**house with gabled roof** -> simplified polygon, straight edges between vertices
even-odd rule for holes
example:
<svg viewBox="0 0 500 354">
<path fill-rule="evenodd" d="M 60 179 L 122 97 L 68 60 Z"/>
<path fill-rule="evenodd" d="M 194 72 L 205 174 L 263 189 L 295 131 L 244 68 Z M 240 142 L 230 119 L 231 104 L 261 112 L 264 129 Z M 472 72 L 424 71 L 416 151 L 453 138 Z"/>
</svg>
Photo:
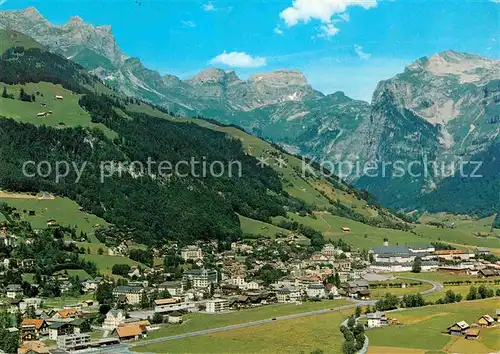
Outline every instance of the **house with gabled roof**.
<svg viewBox="0 0 500 354">
<path fill-rule="evenodd" d="M 460 336 L 465 333 L 466 330 L 470 328 L 469 324 L 468 323 L 464 321 L 460 321 L 447 328 L 448 333 L 451 335 L 456 336 Z"/>
<path fill-rule="evenodd" d="M 145 326 L 137 325 L 139 324 L 135 324 L 133 325 L 120 326 L 116 328 L 115 328 L 111 334 L 112 336 L 117 337 L 121 340 L 136 340 L 142 337 L 145 337 L 146 330 Z"/>
<path fill-rule="evenodd" d="M 26 341 L 37 340 L 40 336 L 48 334 L 48 324 L 42 319 L 38 319 L 24 318 L 19 327 L 20 331 L 20 337 L 22 341 Z"/>
<path fill-rule="evenodd" d="M 6 297 L 8 298 L 15 299 L 23 296 L 23 290 L 20 284 L 9 284 L 6 288 Z"/>
<path fill-rule="evenodd" d="M 486 314 L 485 314 L 478 319 L 478 322 L 477 322 L 480 327 L 488 327 L 494 324 L 495 321 L 494 320 L 490 315 Z"/>
</svg>

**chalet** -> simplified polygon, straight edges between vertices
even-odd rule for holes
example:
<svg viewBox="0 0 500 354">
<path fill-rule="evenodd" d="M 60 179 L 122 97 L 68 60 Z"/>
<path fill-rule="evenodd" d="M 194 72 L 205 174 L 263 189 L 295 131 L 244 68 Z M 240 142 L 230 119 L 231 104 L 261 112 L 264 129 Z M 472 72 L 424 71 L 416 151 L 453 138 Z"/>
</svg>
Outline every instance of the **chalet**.
<svg viewBox="0 0 500 354">
<path fill-rule="evenodd" d="M 369 284 L 367 281 L 363 280 L 358 280 L 354 281 L 349 281 L 341 285 L 342 291 L 343 294 L 350 297 L 357 297 L 361 299 L 365 299 L 369 297 L 370 295 Z"/>
<path fill-rule="evenodd" d="M 500 309 L 496 309 L 496 321 L 499 322 L 500 322 Z"/>
<path fill-rule="evenodd" d="M 263 288 L 264 284 L 265 283 L 261 280 L 253 280 L 255 281 L 251 281 L 245 284 L 247 285 L 245 286 L 246 290 L 258 290 L 262 288 Z"/>
<path fill-rule="evenodd" d="M 128 277 L 133 278 L 134 276 L 138 278 L 139 277 L 141 276 L 141 271 L 139 267 L 137 266 L 133 266 L 128 274 Z"/>
<path fill-rule="evenodd" d="M 15 299 L 23 296 L 23 290 L 20 284 L 9 284 L 6 289 L 6 297 L 11 299 Z"/>
<path fill-rule="evenodd" d="M 22 343 L 18 349 L 17 353 L 20 354 L 47 354 L 49 353 L 49 349 L 46 344 L 40 341 L 26 341 Z"/>
<path fill-rule="evenodd" d="M 69 308 L 65 309 L 56 311 L 52 317 L 51 316 L 51 320 L 65 320 L 67 319 L 79 317 L 82 313 L 78 310 L 73 308 Z"/>
<path fill-rule="evenodd" d="M 480 327 L 488 327 L 494 324 L 494 319 L 489 315 L 488 314 L 481 316 L 478 320 L 478 322 L 477 322 Z"/>
<path fill-rule="evenodd" d="M 121 310 L 110 310 L 106 315 L 106 317 L 103 324 L 103 329 L 112 331 L 125 321 L 126 317 L 123 311 Z"/>
<path fill-rule="evenodd" d="M 19 312 L 23 313 L 26 309 L 26 303 L 21 299 L 11 299 L 9 302 L 9 307 L 8 312 L 11 313 L 15 313 Z"/>
<path fill-rule="evenodd" d="M 121 340 L 137 340 L 137 339 L 145 337 L 146 330 L 144 326 L 136 325 L 128 325 L 124 326 L 120 326 L 114 329 L 111 335 L 117 337 Z"/>
<path fill-rule="evenodd" d="M 388 320 L 385 314 L 381 312 L 374 312 L 376 313 L 371 313 L 367 314 L 367 324 L 368 328 L 374 328 L 381 327 L 387 325 L 388 321 Z"/>
<path fill-rule="evenodd" d="M 49 335 L 49 339 L 58 341 L 57 340 L 59 336 L 62 336 L 74 334 L 74 326 L 68 322 L 55 322 L 48 326 Z"/>
<path fill-rule="evenodd" d="M 347 233 L 351 232 L 351 229 L 348 227 L 342 227 L 342 231 L 345 233 Z"/>
<path fill-rule="evenodd" d="M 101 277 L 97 277 L 93 279 L 88 279 L 86 280 L 82 283 L 84 291 L 88 292 L 91 291 L 96 291 L 98 286 L 103 283 L 103 278 Z"/>
<path fill-rule="evenodd" d="M 477 232 L 474 234 L 478 237 L 486 238 L 487 237 L 490 235 L 488 232 Z"/>
<path fill-rule="evenodd" d="M 447 328 L 448 333 L 453 336 L 461 336 L 466 330 L 470 328 L 470 326 L 464 321 L 460 321 Z"/>
<path fill-rule="evenodd" d="M 477 329 L 467 329 L 465 332 L 465 339 L 470 340 L 475 340 L 479 338 L 479 332 L 481 332 Z"/>
<path fill-rule="evenodd" d="M 328 284 L 325 284 L 325 293 L 328 295 L 332 294 L 330 295 L 337 296 L 339 294 L 336 286 L 330 283 L 326 283 Z"/>
<path fill-rule="evenodd" d="M 56 220 L 54 219 L 50 219 L 46 221 L 48 222 L 46 223 L 48 227 L 56 226 L 58 225 Z"/>
<path fill-rule="evenodd" d="M 36 319 L 24 318 L 19 327 L 20 331 L 20 335 L 21 341 L 30 341 L 39 339 L 43 335 L 47 335 L 48 326 L 46 322 L 42 319 Z"/>
<path fill-rule="evenodd" d="M 493 277 L 498 275 L 497 271 L 493 269 L 482 269 L 478 271 L 478 276 L 482 278 Z"/>
<path fill-rule="evenodd" d="M 68 323 L 74 326 L 74 332 L 75 334 L 79 334 L 84 332 L 83 328 L 90 328 L 90 324 L 88 319 L 84 318 L 77 318 Z"/>
<path fill-rule="evenodd" d="M 489 249 L 485 247 L 478 247 L 475 249 L 475 253 L 481 255 L 486 255 L 490 253 Z"/>
<path fill-rule="evenodd" d="M 56 95 L 55 98 L 57 100 L 63 100 L 64 99 L 62 95 Z"/>
<path fill-rule="evenodd" d="M 40 112 L 38 113 L 37 114 L 37 118 L 43 117 L 47 117 L 48 113 L 46 112 Z"/>
</svg>

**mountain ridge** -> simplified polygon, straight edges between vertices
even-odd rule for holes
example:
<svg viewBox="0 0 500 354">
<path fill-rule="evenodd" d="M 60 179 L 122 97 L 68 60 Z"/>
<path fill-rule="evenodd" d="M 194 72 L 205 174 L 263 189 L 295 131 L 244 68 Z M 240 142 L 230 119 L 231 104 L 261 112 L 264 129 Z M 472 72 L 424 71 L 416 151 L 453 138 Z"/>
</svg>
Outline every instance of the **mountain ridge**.
<svg viewBox="0 0 500 354">
<path fill-rule="evenodd" d="M 279 70 L 269 73 L 257 74 L 246 80 L 240 79 L 234 71 L 215 68 L 208 68 L 186 80 L 168 74 L 162 75 L 145 67 L 138 58 L 129 58 L 121 55 L 117 66 L 113 50 L 104 60 L 108 43 L 104 43 L 102 48 L 96 48 L 100 43 L 92 42 L 82 50 L 77 40 L 72 58 L 118 91 L 165 107 L 176 114 L 188 116 L 205 116 L 226 124 L 235 124 L 256 135 L 281 145 L 289 151 L 338 166 L 342 162 L 393 161 L 402 157 L 404 163 L 431 157 L 438 163 L 456 163 L 485 151 L 500 138 L 500 112 L 499 103 L 500 61 L 471 54 L 448 50 L 416 60 L 408 65 L 403 72 L 380 82 L 374 92 L 371 103 L 351 99 L 343 94 L 336 93 L 326 96 L 312 87 L 303 74 L 295 70 Z M 365 186 L 385 203 L 396 208 L 414 207 L 422 196 L 437 189 L 447 176 L 436 175 L 398 181 L 366 180 L 365 176 L 346 174 L 344 178 L 361 186 Z M 90 30 L 78 18 L 72 18 L 70 26 Z M 44 37 L 44 31 L 34 27 L 25 34 Z M 39 21 L 41 16 L 36 10 L 23 10 Z M 7 22 L 5 13 L 0 12 L 0 27 Z M 52 42 L 52 48 L 67 53 L 71 51 L 67 47 L 58 48 Z M 84 49 L 96 50 L 96 57 Z M 109 28 L 110 42 L 115 41 Z"/>
</svg>

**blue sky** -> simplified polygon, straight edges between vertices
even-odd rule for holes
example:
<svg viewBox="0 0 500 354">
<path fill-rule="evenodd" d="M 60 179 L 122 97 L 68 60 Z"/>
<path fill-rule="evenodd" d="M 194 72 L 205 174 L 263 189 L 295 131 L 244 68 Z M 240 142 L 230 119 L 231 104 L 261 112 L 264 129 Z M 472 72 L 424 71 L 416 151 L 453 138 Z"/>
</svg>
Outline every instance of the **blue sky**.
<svg viewBox="0 0 500 354">
<path fill-rule="evenodd" d="M 20 9 L 34 5 L 50 22 L 63 25 L 70 16 L 78 15 L 86 21 L 95 25 L 110 24 L 121 48 L 127 55 L 140 58 L 149 68 L 186 78 L 208 66 L 234 69 L 243 79 L 255 73 L 283 68 L 303 70 L 312 86 L 326 94 L 341 90 L 353 98 L 369 100 L 378 81 L 391 77 L 417 58 L 450 49 L 478 54 L 500 59 L 500 0 L 451 1 L 447 0 L 270 0 L 211 1 L 185 0 L 142 1 L 128 0 L 0 0 L 0 10 Z"/>
</svg>

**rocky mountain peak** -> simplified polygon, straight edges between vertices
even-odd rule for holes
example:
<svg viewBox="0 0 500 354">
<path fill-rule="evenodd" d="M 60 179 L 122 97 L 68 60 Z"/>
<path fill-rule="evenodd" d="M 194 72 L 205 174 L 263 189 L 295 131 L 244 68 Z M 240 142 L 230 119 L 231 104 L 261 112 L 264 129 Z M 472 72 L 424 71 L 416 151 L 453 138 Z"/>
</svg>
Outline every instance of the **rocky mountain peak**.
<svg viewBox="0 0 500 354">
<path fill-rule="evenodd" d="M 427 57 L 422 58 L 413 63 L 406 68 L 407 71 L 424 71 L 437 77 L 456 76 L 460 84 L 469 83 L 481 84 L 487 81 L 500 77 L 500 61 L 479 56 L 467 53 L 457 52 L 452 50 L 449 50 Z"/>
<path fill-rule="evenodd" d="M 291 86 L 289 85 L 298 86 L 307 86 L 309 85 L 305 76 L 302 72 L 295 70 L 286 70 L 278 70 L 271 72 L 267 73 L 257 74 L 248 79 L 250 83 L 266 83 L 279 86 Z"/>
<path fill-rule="evenodd" d="M 23 14 L 22 15 L 32 19 L 43 20 L 45 19 L 35 7 L 27 7 L 27 8 L 19 12 Z"/>
<path fill-rule="evenodd" d="M 82 18 L 78 16 L 73 16 L 72 15 L 66 24 L 66 26 L 78 26 L 84 24 L 84 22 Z"/>
<path fill-rule="evenodd" d="M 225 71 L 221 69 L 217 68 L 207 68 L 202 71 L 195 76 L 187 80 L 188 83 L 192 85 L 197 85 L 211 83 L 216 83 L 220 84 L 225 83 L 231 83 L 237 81 L 241 81 L 233 70 L 229 71 Z"/>
<path fill-rule="evenodd" d="M 55 25 L 46 20 L 35 7 L 30 7 L 19 11 L 0 11 L 0 28 L 9 28 L 19 32 L 27 34 L 43 45 L 57 51 L 67 57 L 78 58 L 78 53 L 82 51 L 89 50 L 96 54 L 92 57 L 100 56 L 110 61 L 117 66 L 121 65 L 126 57 L 119 48 L 111 31 L 111 27 L 105 26 L 94 27 L 93 25 L 85 23 L 83 19 L 78 16 L 71 17 L 65 25 Z M 101 62 L 104 60 L 97 60 Z"/>
</svg>

